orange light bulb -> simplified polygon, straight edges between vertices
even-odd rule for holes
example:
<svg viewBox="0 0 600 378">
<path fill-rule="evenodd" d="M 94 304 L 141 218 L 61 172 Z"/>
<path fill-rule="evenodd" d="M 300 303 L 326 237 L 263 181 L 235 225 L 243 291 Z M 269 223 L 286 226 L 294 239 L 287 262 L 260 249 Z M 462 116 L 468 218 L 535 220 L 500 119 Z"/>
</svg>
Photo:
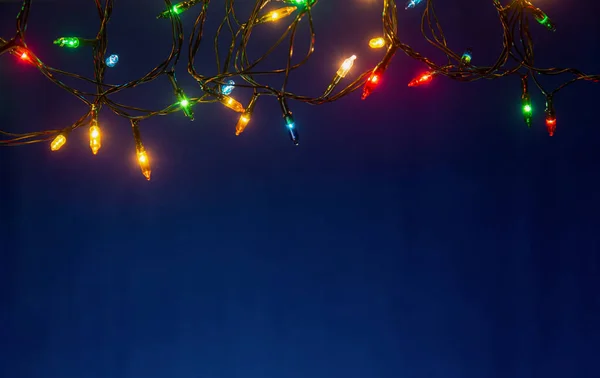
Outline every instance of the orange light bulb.
<svg viewBox="0 0 600 378">
<path fill-rule="evenodd" d="M 59 134 L 61 135 L 56 136 L 52 142 L 51 141 L 51 146 L 50 146 L 52 151 L 57 151 L 63 146 L 64 146 L 67 140 L 65 135 L 63 134 Z"/>
<path fill-rule="evenodd" d="M 244 108 L 242 104 L 236 100 L 229 96 L 223 96 L 220 100 L 221 103 L 236 112 L 242 113 L 244 112 Z"/>
<path fill-rule="evenodd" d="M 235 135 L 238 136 L 243 132 L 249 123 L 251 118 L 249 114 L 245 113 L 240 116 L 240 117 L 236 125 L 236 128 Z"/>
<path fill-rule="evenodd" d="M 369 46 L 374 49 L 376 49 L 384 47 L 386 44 L 386 42 L 384 38 L 380 37 L 376 38 L 374 38 L 369 41 Z"/>
<path fill-rule="evenodd" d="M 101 134 L 99 126 L 94 122 L 92 122 L 92 125 L 89 130 L 90 143 L 90 147 L 92 151 L 93 154 L 96 155 L 101 147 Z"/>
<path fill-rule="evenodd" d="M 149 159 L 147 152 L 143 149 L 138 149 L 137 154 L 138 163 L 142 172 L 142 174 L 147 178 L 145 179 L 150 180 L 151 176 L 150 162 Z"/>
</svg>

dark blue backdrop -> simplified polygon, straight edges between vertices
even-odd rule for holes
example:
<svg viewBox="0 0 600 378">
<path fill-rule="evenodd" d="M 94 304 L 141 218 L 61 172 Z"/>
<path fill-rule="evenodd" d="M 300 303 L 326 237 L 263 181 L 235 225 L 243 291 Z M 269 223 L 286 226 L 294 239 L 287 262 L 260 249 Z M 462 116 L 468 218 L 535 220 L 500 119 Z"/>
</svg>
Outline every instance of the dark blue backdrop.
<svg viewBox="0 0 600 378">
<path fill-rule="evenodd" d="M 135 162 L 129 123 L 104 110 L 100 117 L 105 143 L 97 156 L 91 156 L 85 130 L 73 133 L 63 150 L 53 154 L 45 144 L 0 149 L 0 376 L 8 378 L 81 378 L 194 377 L 211 378 L 324 377 L 461 377 L 594 377 L 598 376 L 600 259 L 598 154 L 598 85 L 578 82 L 556 96 L 558 127 L 555 137 L 547 137 L 543 122 L 543 98 L 534 91 L 535 123 L 530 131 L 521 119 L 519 78 L 461 84 L 441 78 L 425 88 L 406 88 L 406 83 L 424 68 L 400 53 L 388 70 L 379 89 L 365 102 L 357 93 L 333 104 L 315 108 L 291 102 L 302 139 L 297 148 L 288 140 L 276 101 L 262 98 L 246 134 L 233 136 L 236 115 L 218 104 L 196 106 L 196 120 L 190 123 L 181 113 L 142 122 L 142 135 L 152 158 L 153 180 L 146 183 Z M 357 53 L 357 72 L 375 63 L 381 55 L 365 47 L 369 38 L 379 32 L 380 2 L 353 0 L 349 2 L 321 1 L 315 9 L 317 40 L 315 59 L 290 82 L 290 90 L 311 96 L 320 93 L 343 58 Z M 0 129 L 22 132 L 67 126 L 87 111 L 83 105 L 28 66 L 7 55 L 0 57 Z M 598 1 L 569 2 L 556 0 L 537 3 L 559 24 L 556 34 L 532 24 L 539 66 L 575 66 L 587 72 L 600 73 Z M 122 61 L 107 73 L 107 81 L 122 82 L 139 77 L 168 55 L 169 22 L 154 20 L 162 2 L 145 5 L 132 1 L 117 1 L 109 30 L 109 52 L 118 52 Z M 99 25 L 93 1 L 34 1 L 28 32 L 28 43 L 47 65 L 91 75 L 91 53 L 85 49 L 63 51 L 50 43 L 61 35 L 94 36 Z M 437 5 L 452 48 L 474 47 L 474 64 L 490 64 L 501 49 L 501 35 L 492 5 L 457 0 Z M 158 108 L 174 101 L 167 78 L 115 97 L 128 104 Z M 420 13 L 400 11 L 400 38 L 440 62 L 443 57 L 425 44 L 419 32 Z M 0 2 L 0 36 L 11 37 L 18 3 Z M 213 73 L 212 36 L 209 32 L 197 69 Z M 200 93 L 181 64 L 179 81 L 191 96 Z M 256 56 L 266 48 L 270 30 L 256 37 Z M 208 21 L 210 32 L 220 20 L 217 13 Z M 182 15 L 188 30 L 194 15 Z M 248 93 L 233 92 L 244 103 Z"/>
</svg>

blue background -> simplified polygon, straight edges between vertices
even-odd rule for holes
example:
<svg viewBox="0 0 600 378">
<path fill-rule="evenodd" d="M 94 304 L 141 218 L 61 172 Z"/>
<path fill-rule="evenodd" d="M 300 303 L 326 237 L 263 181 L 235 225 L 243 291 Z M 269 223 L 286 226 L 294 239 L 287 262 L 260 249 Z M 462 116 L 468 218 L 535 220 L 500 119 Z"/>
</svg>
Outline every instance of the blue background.
<svg viewBox="0 0 600 378">
<path fill-rule="evenodd" d="M 143 121 L 140 130 L 152 160 L 152 180 L 147 183 L 136 164 L 130 124 L 105 108 L 99 116 L 105 139 L 97 157 L 90 154 L 85 127 L 71 134 L 67 145 L 54 154 L 45 143 L 0 150 L 0 376 L 9 378 L 262 377 L 444 377 L 598 377 L 600 261 L 598 151 L 598 85 L 578 82 L 555 95 L 558 127 L 554 138 L 547 137 L 543 117 L 544 98 L 531 86 L 536 117 L 529 131 L 520 114 L 520 82 L 518 77 L 464 84 L 437 77 L 428 87 L 407 88 L 405 84 L 425 69 L 400 52 L 394 59 L 376 92 L 364 102 L 357 93 L 332 104 L 316 107 L 290 102 L 302 140 L 295 148 L 286 134 L 276 100 L 262 97 L 245 134 L 234 136 L 235 114 L 218 104 L 197 105 L 194 123 L 179 113 Z M 356 72 L 371 68 L 382 56 L 366 47 L 368 39 L 380 33 L 381 2 L 353 0 L 349 2 L 322 1 L 314 8 L 317 42 L 314 60 L 292 76 L 288 89 L 314 97 L 322 92 L 343 58 L 357 53 Z M 86 106 L 7 53 L 0 58 L 0 123 L 3 130 L 22 132 L 66 127 L 87 111 Z M 107 82 L 119 83 L 138 78 L 166 58 L 170 49 L 169 21 L 154 19 L 164 4 L 158 0 L 146 5 L 133 1 L 117 1 L 109 28 L 109 53 L 119 53 L 119 64 L 107 72 Z M 599 73 L 598 1 L 539 1 L 539 5 L 559 24 L 556 34 L 532 23 L 538 67 L 573 67 Z M 92 1 L 34 1 L 27 34 L 28 46 L 48 65 L 91 76 L 91 51 L 58 49 L 51 40 L 66 34 L 93 38 L 100 23 Z M 490 65 L 501 50 L 501 30 L 491 2 L 435 2 L 451 48 L 458 52 L 473 47 L 473 64 Z M 115 96 L 115 101 L 151 108 L 161 108 L 175 101 L 165 77 Z M 444 57 L 420 37 L 420 11 L 405 11 L 399 3 L 400 39 L 442 64 Z M 200 73 L 215 73 L 211 40 L 222 10 L 215 0 L 197 66 Z M 19 3 L 0 2 L 0 36 L 11 38 Z M 283 26 L 271 25 L 254 41 L 257 58 L 283 30 Z M 191 97 L 201 92 L 185 71 L 186 57 L 177 70 L 180 83 Z M 306 27 L 295 53 L 300 57 L 307 48 Z M 250 93 L 238 88 L 231 95 L 247 103 Z M 183 14 L 187 38 L 195 14 Z M 562 82 L 556 78 L 541 78 L 549 89 Z M 284 61 L 274 58 L 270 68 L 282 66 Z"/>
</svg>

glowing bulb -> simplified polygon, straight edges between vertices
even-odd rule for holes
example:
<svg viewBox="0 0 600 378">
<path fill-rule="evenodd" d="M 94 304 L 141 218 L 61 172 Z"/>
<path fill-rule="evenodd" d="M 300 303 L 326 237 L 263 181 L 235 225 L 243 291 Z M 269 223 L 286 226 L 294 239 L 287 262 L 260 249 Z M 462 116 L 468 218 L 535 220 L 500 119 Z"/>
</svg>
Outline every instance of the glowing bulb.
<svg viewBox="0 0 600 378">
<path fill-rule="evenodd" d="M 59 135 L 55 137 L 53 141 L 51 142 L 51 146 L 50 146 L 52 151 L 57 151 L 63 146 L 64 146 L 67 140 L 65 135 L 63 134 L 59 134 Z"/>
<path fill-rule="evenodd" d="M 412 80 L 408 85 L 409 87 L 413 87 L 429 83 L 432 81 L 434 75 L 435 74 L 431 72 L 427 72 L 422 75 Z"/>
<path fill-rule="evenodd" d="M 96 155 L 101 147 L 101 134 L 100 129 L 96 122 L 92 122 L 92 124 L 89 130 L 90 143 L 90 147 L 92 151 L 93 154 Z"/>
<path fill-rule="evenodd" d="M 556 130 L 556 118 L 555 111 L 553 103 L 553 98 L 550 96 L 548 96 L 546 102 L 546 108 L 545 112 L 546 114 L 546 126 L 549 136 L 553 136 Z"/>
<path fill-rule="evenodd" d="M 290 112 L 284 116 L 284 118 L 285 124 L 291 139 L 295 146 L 299 144 L 299 136 L 296 127 L 294 119 Z"/>
<path fill-rule="evenodd" d="M 533 10 L 534 14 L 534 17 L 539 24 L 545 27 L 549 30 L 553 32 L 557 30 L 555 25 L 549 17 L 542 11 L 538 8 L 534 8 Z"/>
<path fill-rule="evenodd" d="M 21 60 L 28 61 L 30 57 L 26 49 L 19 48 L 12 52 L 12 53 L 20 58 Z"/>
<path fill-rule="evenodd" d="M 170 8 L 164 11 L 157 16 L 157 20 L 159 18 L 168 18 L 172 15 L 177 15 L 189 9 L 193 6 L 197 4 L 203 0 L 187 0 L 174 5 Z"/>
<path fill-rule="evenodd" d="M 526 123 L 528 127 L 531 127 L 532 121 L 532 112 L 533 110 L 530 97 L 528 93 L 524 93 L 522 96 L 522 111 L 525 123 Z"/>
<path fill-rule="evenodd" d="M 369 46 L 374 49 L 376 49 L 384 47 L 386 44 L 386 42 L 384 38 L 380 37 L 376 38 L 374 38 L 369 41 Z"/>
<path fill-rule="evenodd" d="M 286 17 L 292 14 L 297 8 L 296 6 L 290 6 L 288 7 L 284 7 L 270 12 L 258 19 L 257 19 L 256 23 L 271 22 L 273 22 L 285 17 Z"/>
<path fill-rule="evenodd" d="M 137 149 L 137 160 L 143 175 L 145 176 L 147 180 L 150 180 L 151 176 L 150 161 L 148 154 L 143 147 Z"/>
<path fill-rule="evenodd" d="M 472 57 L 472 53 L 471 49 L 467 49 L 463 54 L 461 58 L 461 65 L 467 65 L 471 63 Z"/>
<path fill-rule="evenodd" d="M 117 64 L 119 60 L 119 56 L 115 54 L 113 54 L 108 57 L 107 57 L 105 61 L 106 65 L 107 66 L 112 68 L 113 67 Z"/>
<path fill-rule="evenodd" d="M 356 59 L 356 55 L 352 55 L 352 56 L 344 60 L 344 61 L 338 70 L 336 74 L 338 76 L 341 78 L 345 77 L 352 67 Z"/>
<path fill-rule="evenodd" d="M 383 69 L 379 68 L 381 67 L 376 67 L 372 72 L 368 79 L 367 79 L 363 88 L 363 92 L 361 98 L 361 99 L 365 99 L 370 95 L 380 82 L 381 76 L 383 73 Z"/>
<path fill-rule="evenodd" d="M 227 83 L 222 85 L 221 88 L 221 92 L 223 95 L 227 95 L 231 94 L 231 93 L 235 87 L 235 81 L 233 80 L 228 80 Z"/>
<path fill-rule="evenodd" d="M 191 108 L 191 103 L 184 93 L 182 89 L 178 88 L 176 91 L 177 97 L 179 101 L 179 104 L 185 115 L 192 120 L 194 120 L 194 116 L 193 112 Z"/>
<path fill-rule="evenodd" d="M 553 136 L 556 130 L 556 118 L 546 118 L 546 125 L 549 136 Z"/>
<path fill-rule="evenodd" d="M 251 98 L 246 108 L 238 120 L 236 126 L 235 135 L 237 136 L 241 134 L 245 130 L 251 119 L 252 114 L 258 98 L 259 96 L 255 93 Z"/>
<path fill-rule="evenodd" d="M 236 125 L 236 128 L 235 135 L 238 136 L 243 132 L 249 123 L 251 119 L 251 115 L 246 113 L 245 113 L 240 116 L 240 117 Z"/>
<path fill-rule="evenodd" d="M 224 105 L 233 110 L 236 112 L 242 113 L 244 112 L 244 108 L 242 104 L 236 100 L 229 96 L 222 96 L 222 98 L 220 98 L 220 102 Z"/>
<path fill-rule="evenodd" d="M 80 46 L 80 42 L 79 38 L 75 37 L 61 37 L 52 42 L 60 47 L 77 48 Z"/>
<path fill-rule="evenodd" d="M 407 9 L 405 10 L 414 8 L 419 4 L 420 4 L 422 0 L 409 0 L 407 3 L 405 9 Z"/>
</svg>

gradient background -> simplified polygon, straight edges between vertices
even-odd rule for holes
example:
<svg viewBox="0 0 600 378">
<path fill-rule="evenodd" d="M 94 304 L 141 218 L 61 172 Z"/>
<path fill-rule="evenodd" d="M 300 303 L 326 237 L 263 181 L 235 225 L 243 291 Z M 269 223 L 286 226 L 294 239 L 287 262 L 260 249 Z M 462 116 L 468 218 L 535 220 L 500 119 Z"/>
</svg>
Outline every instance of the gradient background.
<svg viewBox="0 0 600 378">
<path fill-rule="evenodd" d="M 425 68 L 399 52 L 376 92 L 366 102 L 356 93 L 328 106 L 314 107 L 291 102 L 302 142 L 296 147 L 289 141 L 276 100 L 261 97 L 249 128 L 239 137 L 234 137 L 235 114 L 218 104 L 197 105 L 194 123 L 179 113 L 142 122 L 142 136 L 152 159 L 153 181 L 146 182 L 134 160 L 134 145 L 129 123 L 104 109 L 99 118 L 105 135 L 99 155 L 90 154 L 86 128 L 74 133 L 61 151 L 53 154 L 45 144 L 0 149 L 0 376 L 8 378 L 71 378 L 199 377 L 203 378 L 456 377 L 598 377 L 600 263 L 598 85 L 579 82 L 555 96 L 558 126 L 555 137 L 547 137 L 543 119 L 543 98 L 532 88 L 535 111 L 534 127 L 529 131 L 521 118 L 519 77 L 465 84 L 439 78 L 425 88 L 406 88 L 406 83 Z M 322 1 L 314 9 L 317 39 L 315 58 L 290 81 L 290 91 L 318 96 L 344 57 L 357 53 L 356 72 L 373 66 L 381 54 L 364 46 L 380 29 L 381 2 L 354 0 L 348 2 Z M 65 127 L 86 112 L 83 104 L 10 55 L 0 57 L 0 129 L 21 132 Z M 163 2 L 117 1 L 109 28 L 109 53 L 119 53 L 121 62 L 107 73 L 107 82 L 118 83 L 138 78 L 166 57 L 170 48 L 170 23 L 156 19 Z M 576 67 L 588 72 L 600 73 L 598 1 L 536 1 L 559 25 L 555 34 L 533 24 L 538 66 Z M 94 36 L 100 23 L 92 1 L 34 1 L 27 34 L 29 47 L 48 65 L 91 76 L 91 51 L 58 49 L 51 40 L 62 35 Z M 473 64 L 489 65 L 501 50 L 501 33 L 491 2 L 453 1 L 436 3 L 452 49 L 473 48 Z M 175 101 L 166 77 L 114 97 L 127 104 L 158 108 Z M 400 39 L 441 63 L 444 57 L 426 44 L 419 32 L 420 11 L 406 12 L 400 7 Z M 0 36 L 12 37 L 18 2 L 0 3 Z M 208 32 L 196 65 L 201 73 L 213 74 L 212 35 Z M 255 39 L 257 57 L 284 26 L 271 26 Z M 187 74 L 185 55 L 178 72 L 179 81 L 190 97 L 201 93 Z M 221 19 L 218 1 L 206 27 L 211 33 Z M 245 103 L 250 94 L 237 88 L 232 95 Z M 196 14 L 183 14 L 187 34 Z M 297 48 L 299 56 L 307 44 L 306 31 Z M 543 78 L 550 89 L 562 80 Z"/>
</svg>

